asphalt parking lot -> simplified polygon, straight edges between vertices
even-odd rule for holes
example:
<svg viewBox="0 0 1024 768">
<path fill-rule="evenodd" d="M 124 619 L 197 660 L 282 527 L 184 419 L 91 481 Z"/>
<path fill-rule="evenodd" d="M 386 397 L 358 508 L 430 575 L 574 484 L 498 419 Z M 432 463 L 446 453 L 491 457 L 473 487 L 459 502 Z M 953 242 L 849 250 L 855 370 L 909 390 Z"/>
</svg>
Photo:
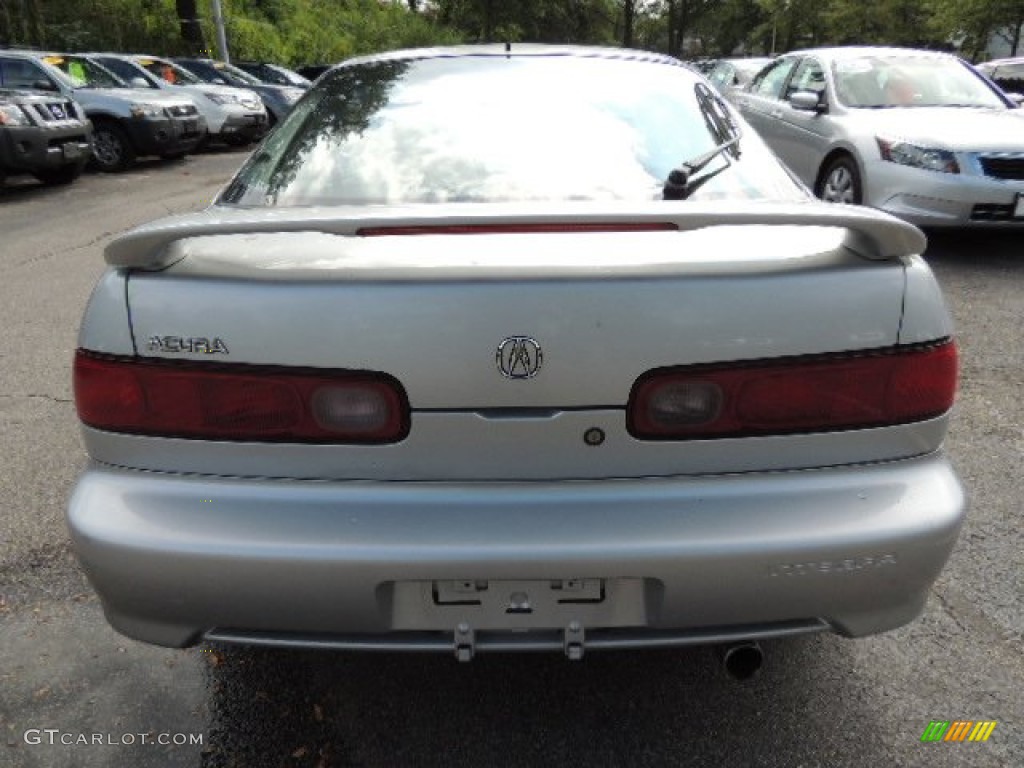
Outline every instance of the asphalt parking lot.
<svg viewBox="0 0 1024 768">
<path fill-rule="evenodd" d="M 0 441 L 0 724 L 0 765 L 9 766 L 595 766 L 1021 766 L 1024 754 L 1024 559 L 1020 521 L 1024 459 L 1024 245 L 1020 234 L 934 236 L 926 255 L 939 276 L 958 324 L 962 358 L 962 384 L 948 448 L 972 496 L 972 513 L 921 620 L 891 634 L 855 641 L 828 636 L 765 644 L 766 668 L 749 684 L 728 680 L 710 650 L 591 654 L 579 664 L 557 656 L 482 656 L 467 666 L 446 657 L 252 651 L 209 647 L 177 651 L 144 646 L 113 633 L 70 553 L 63 520 L 65 500 L 84 458 L 71 399 L 70 368 L 79 318 L 102 265 L 101 248 L 113 234 L 154 217 L 204 207 L 244 157 L 241 152 L 211 152 L 171 164 L 150 162 L 122 175 L 87 175 L 69 187 L 54 190 L 16 179 L 0 190 Z M 921 743 L 921 734 L 932 719 L 998 721 L 985 743 Z"/>
</svg>

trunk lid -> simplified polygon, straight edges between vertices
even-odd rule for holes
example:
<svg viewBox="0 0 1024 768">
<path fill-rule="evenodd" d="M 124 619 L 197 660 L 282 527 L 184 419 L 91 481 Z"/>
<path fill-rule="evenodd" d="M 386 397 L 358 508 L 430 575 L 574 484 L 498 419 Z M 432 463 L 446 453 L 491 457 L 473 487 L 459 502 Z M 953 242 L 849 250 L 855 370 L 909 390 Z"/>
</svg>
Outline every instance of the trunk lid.
<svg viewBox="0 0 1024 768">
<path fill-rule="evenodd" d="M 527 233 L 358 237 L 357 230 L 391 223 L 420 224 L 406 216 L 341 221 L 305 212 L 268 224 L 191 218 L 132 233 L 108 248 L 108 261 L 136 263 L 128 273 L 127 297 L 137 352 L 146 358 L 375 371 L 395 377 L 407 392 L 413 413 L 408 438 L 391 445 L 244 444 L 85 431 L 90 453 L 99 461 L 154 470 L 298 478 L 388 480 L 544 480 L 677 475 L 803 468 L 899 458 L 933 450 L 942 440 L 945 418 L 901 426 L 810 434 L 661 442 L 635 439 L 627 431 L 625 408 L 637 378 L 656 368 L 887 348 L 898 344 L 906 275 L 900 255 L 923 241 L 916 229 L 874 213 L 855 211 L 852 226 L 838 226 L 848 214 L 839 205 L 816 220 L 767 225 L 757 216 L 719 217 L 670 218 L 680 231 Z M 533 378 L 513 379 L 501 374 L 502 343 L 509 338 L 532 338 L 542 350 L 543 362 Z M 602 433 L 597 444 L 586 435 L 596 428 Z"/>
<path fill-rule="evenodd" d="M 623 407 L 638 376 L 659 367 L 877 348 L 895 345 L 899 333 L 904 276 L 900 263 L 862 260 L 841 247 L 842 233 L 828 228 L 719 227 L 688 232 L 462 235 L 350 238 L 318 233 L 220 235 L 179 242 L 180 258 L 163 272 L 134 274 L 129 281 L 129 305 L 140 355 L 226 362 L 382 371 L 395 377 L 405 386 L 413 409 L 562 408 Z M 499 345 L 512 336 L 534 339 L 543 353 L 543 368 L 529 380 L 509 379 L 498 370 Z M 165 343 L 164 339 L 219 339 L 218 354 L 208 345 Z"/>
</svg>

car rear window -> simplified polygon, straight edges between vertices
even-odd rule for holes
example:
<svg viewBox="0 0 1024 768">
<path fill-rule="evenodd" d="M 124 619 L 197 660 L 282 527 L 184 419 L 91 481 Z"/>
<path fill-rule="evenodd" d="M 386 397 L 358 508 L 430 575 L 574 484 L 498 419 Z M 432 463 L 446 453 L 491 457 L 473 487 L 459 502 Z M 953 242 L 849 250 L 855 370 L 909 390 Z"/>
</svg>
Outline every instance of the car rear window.
<svg viewBox="0 0 1024 768">
<path fill-rule="evenodd" d="M 696 76 L 681 65 L 624 58 L 546 55 L 542 56 L 463 56 L 405 60 L 380 60 L 336 69 L 317 84 L 247 163 L 226 190 L 219 202 L 250 206 L 661 199 L 664 181 L 673 168 L 724 143 L 719 119 L 709 113 L 709 102 L 738 131 L 739 118 Z M 710 177 L 691 197 L 801 199 L 805 194 L 749 128 L 743 131 L 738 158 L 721 153 L 702 172 Z"/>
</svg>

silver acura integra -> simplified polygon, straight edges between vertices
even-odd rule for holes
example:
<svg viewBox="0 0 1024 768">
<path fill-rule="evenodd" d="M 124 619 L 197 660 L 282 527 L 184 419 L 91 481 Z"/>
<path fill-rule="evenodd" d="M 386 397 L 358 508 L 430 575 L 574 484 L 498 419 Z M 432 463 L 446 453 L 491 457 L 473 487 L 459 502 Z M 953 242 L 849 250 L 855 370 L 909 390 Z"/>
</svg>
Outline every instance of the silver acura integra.
<svg viewBox="0 0 1024 768">
<path fill-rule="evenodd" d="M 733 102 L 776 154 L 819 196 L 832 202 L 861 203 L 879 208 L 923 227 L 1024 226 L 1024 115 L 1014 102 L 959 58 L 945 53 L 894 48 L 851 47 L 800 51 L 785 55 L 761 72 L 743 92 L 733 93 Z"/>
<path fill-rule="evenodd" d="M 70 500 L 68 517 L 76 549 L 115 629 L 160 646 L 186 646 L 206 640 L 285 646 L 453 651 L 462 660 L 481 650 L 561 649 L 572 659 L 591 649 L 729 643 L 738 675 L 759 664 L 756 639 L 824 630 L 857 637 L 896 628 L 917 616 L 956 539 L 966 507 L 962 487 L 941 449 L 957 382 L 953 329 L 936 282 L 920 255 L 926 241 L 915 227 L 871 209 L 822 204 L 811 197 L 704 80 L 673 59 L 642 52 L 511 46 L 400 52 L 349 61 L 322 77 L 206 211 L 154 222 L 119 236 L 106 248 L 107 269 L 86 309 L 74 369 L 75 399 L 90 460 Z"/>
</svg>

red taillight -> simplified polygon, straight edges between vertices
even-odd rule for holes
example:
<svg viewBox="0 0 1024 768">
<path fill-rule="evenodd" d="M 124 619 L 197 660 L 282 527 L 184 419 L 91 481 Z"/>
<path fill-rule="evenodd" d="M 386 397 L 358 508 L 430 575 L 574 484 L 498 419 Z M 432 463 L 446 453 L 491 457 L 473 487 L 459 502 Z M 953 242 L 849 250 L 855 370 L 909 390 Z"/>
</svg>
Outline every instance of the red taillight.
<svg viewBox="0 0 1024 768">
<path fill-rule="evenodd" d="M 745 436 L 855 429 L 914 422 L 940 416 L 952 407 L 956 388 L 957 356 L 953 341 L 936 345 L 893 348 L 865 353 L 794 358 L 768 363 L 699 366 L 655 371 L 643 376 L 634 386 L 628 409 L 628 429 L 633 436 L 644 439 L 683 439 Z"/>
<path fill-rule="evenodd" d="M 107 431 L 213 440 L 336 443 L 389 443 L 403 439 L 409 431 L 409 405 L 402 387 L 391 377 L 378 373 L 297 369 L 235 365 L 211 365 L 95 355 L 79 349 L 74 364 L 74 395 L 79 418 L 88 426 Z"/>
<path fill-rule="evenodd" d="M 671 222 L 567 222 L 565 223 L 521 223 L 452 225 L 396 226 L 372 227 L 359 228 L 356 233 L 361 236 L 369 236 L 479 234 L 532 234 L 577 233 L 641 232 L 660 231 L 677 231 L 679 226 Z"/>
</svg>

